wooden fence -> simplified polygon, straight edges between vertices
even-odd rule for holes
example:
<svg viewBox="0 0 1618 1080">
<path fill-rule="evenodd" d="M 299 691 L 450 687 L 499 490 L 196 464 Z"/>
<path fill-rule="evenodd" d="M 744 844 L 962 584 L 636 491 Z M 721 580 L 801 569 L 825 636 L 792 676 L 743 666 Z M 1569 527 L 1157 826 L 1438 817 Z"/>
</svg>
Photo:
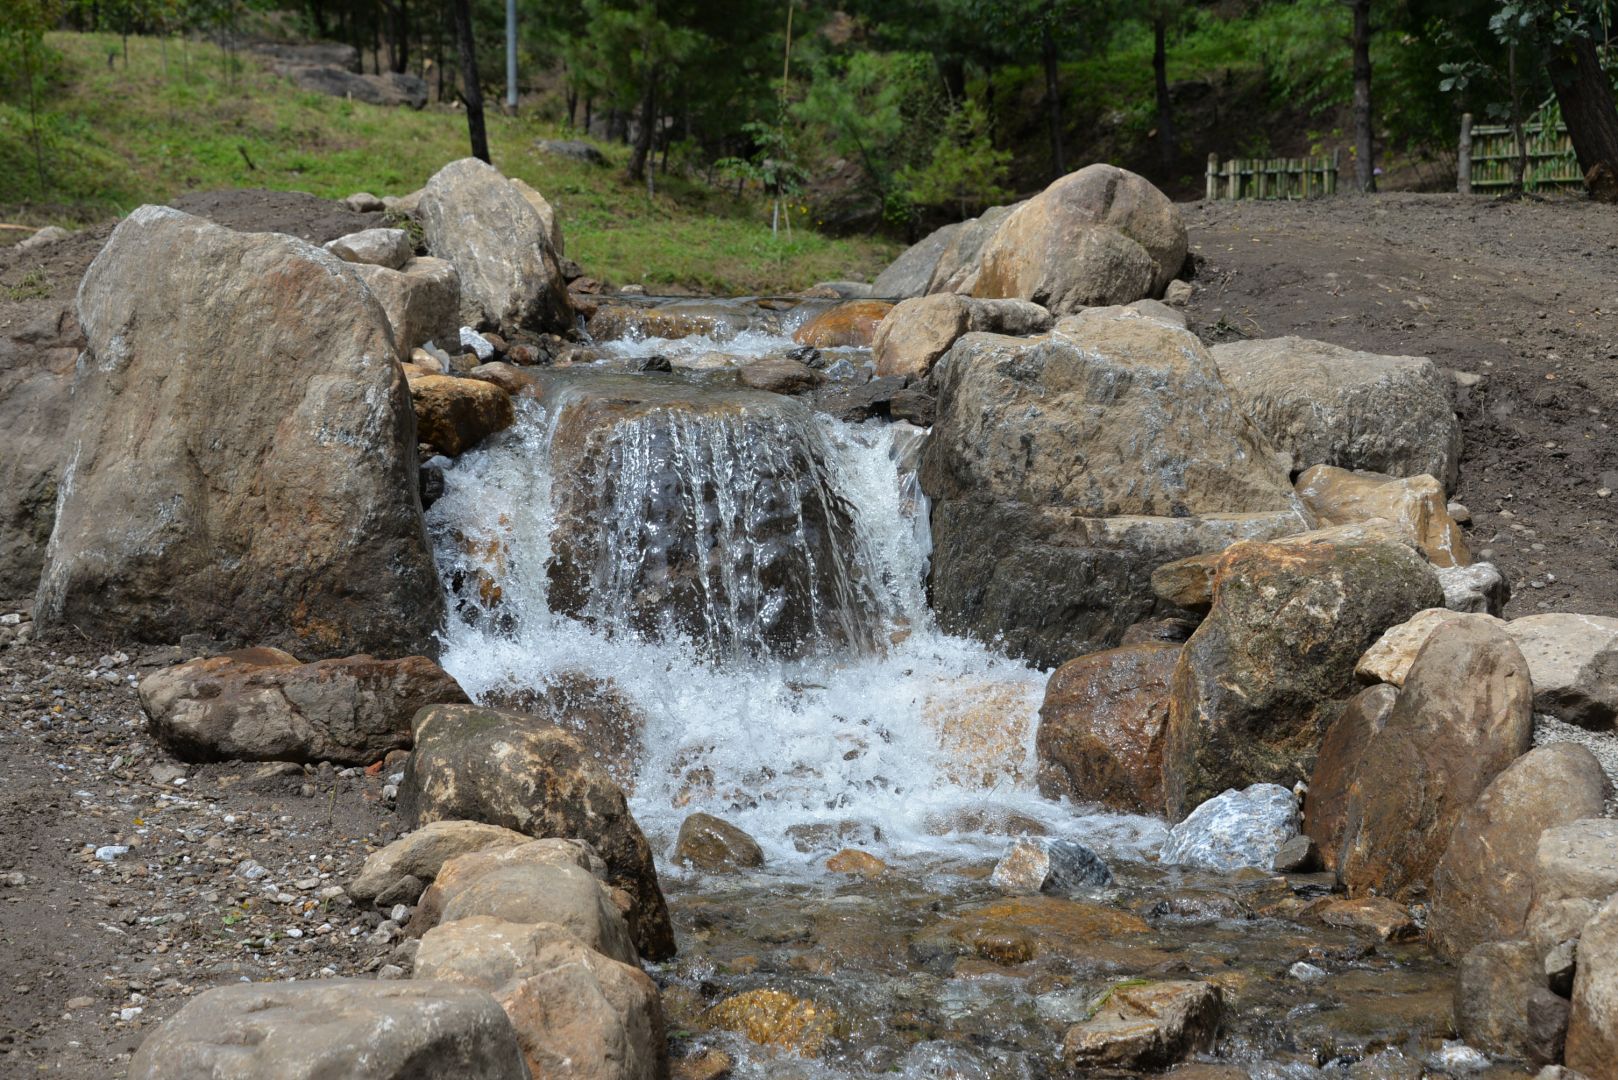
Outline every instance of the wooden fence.
<svg viewBox="0 0 1618 1080">
<path fill-rule="evenodd" d="M 1457 158 L 1457 189 L 1462 193 L 1484 190 L 1508 189 L 1514 186 L 1519 151 L 1510 126 L 1473 126 L 1471 114 L 1464 114 Z M 1527 151 L 1527 164 L 1523 186 L 1525 191 L 1556 189 L 1582 189 L 1584 182 L 1567 130 L 1555 112 L 1546 107 L 1523 127 Z"/>
<path fill-rule="evenodd" d="M 1208 156 L 1206 179 L 1206 199 L 1210 201 L 1221 199 L 1297 199 L 1336 194 L 1339 168 L 1340 151 L 1326 157 L 1255 159 L 1231 159 L 1221 163 L 1216 153 Z"/>
</svg>

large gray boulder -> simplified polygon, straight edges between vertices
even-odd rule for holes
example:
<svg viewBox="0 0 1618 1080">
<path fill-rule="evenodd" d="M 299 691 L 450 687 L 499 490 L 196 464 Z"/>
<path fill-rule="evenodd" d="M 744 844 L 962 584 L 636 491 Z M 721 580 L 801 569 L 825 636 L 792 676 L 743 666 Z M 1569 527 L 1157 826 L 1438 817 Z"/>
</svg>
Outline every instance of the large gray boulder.
<svg viewBox="0 0 1618 1080">
<path fill-rule="evenodd" d="M 1533 899 L 1527 917 L 1527 936 L 1543 953 L 1570 939 L 1576 939 L 1606 899 L 1618 893 L 1618 819 L 1588 818 L 1546 829 L 1539 838 L 1533 870 Z"/>
<path fill-rule="evenodd" d="M 1167 284 L 1180 272 L 1188 249 L 1184 224 L 1173 202 L 1142 177 L 1111 165 L 1093 164 L 1061 178 L 1007 216 L 983 248 L 971 294 L 983 298 L 1012 297 L 1033 301 L 1062 316 L 1086 307 L 1125 304 L 1148 297 L 1161 297 Z"/>
<path fill-rule="evenodd" d="M 933 501 L 933 601 L 946 628 L 1004 642 L 1007 649 L 1047 666 L 1117 643 L 1125 628 L 1155 610 L 1150 574 L 1162 562 L 1221 549 L 1237 539 L 1276 536 L 1308 527 L 1293 498 L 1284 463 L 1236 406 L 1199 340 L 1172 321 L 1129 308 L 1101 308 L 1061 320 L 1048 335 L 1029 339 L 970 333 L 958 340 L 933 371 L 939 412 L 924 453 L 920 482 Z"/>
<path fill-rule="evenodd" d="M 377 74 L 356 73 L 345 68 L 325 66 L 284 65 L 280 72 L 288 75 L 301 89 L 378 106 L 403 106 L 415 109 L 425 108 L 428 96 L 428 84 L 415 74 L 389 72 Z"/>
<path fill-rule="evenodd" d="M 521 328 L 565 333 L 573 328 L 573 312 L 550 235 L 550 227 L 523 192 L 492 166 L 472 157 L 447 164 L 430 179 L 423 190 L 417 211 L 429 253 L 452 263 L 460 276 L 463 322 L 476 328 L 493 328 L 508 332 Z"/>
<path fill-rule="evenodd" d="M 529 1076 L 512 1022 L 495 998 L 485 990 L 442 982 L 333 979 L 310 982 L 229 985 L 202 992 L 146 1039 L 131 1062 L 129 1080 L 326 1080 L 338 1076 L 354 1080 L 417 1080 L 424 1077 L 455 1077 L 461 1080 L 526 1080 Z"/>
<path fill-rule="evenodd" d="M 1462 435 L 1451 401 L 1448 377 L 1428 358 L 1379 355 L 1296 337 L 1231 342 L 1214 346 L 1212 352 L 1222 376 L 1256 423 L 1280 449 L 1291 455 L 1297 471 L 1322 464 L 1405 477 L 1431 475 L 1452 491 L 1457 480 Z"/>
<path fill-rule="evenodd" d="M 1516 618 L 1506 625 L 1506 632 L 1515 640 L 1527 660 L 1535 691 L 1534 710 L 1592 730 L 1611 731 L 1618 716 L 1618 618 L 1568 613 L 1547 613 Z"/>
<path fill-rule="evenodd" d="M 55 514 L 63 435 L 71 416 L 75 362 L 83 341 L 70 301 L 8 304 L 14 324 L 0 329 L 0 417 L 6 434 L 0 441 L 0 596 L 11 598 L 32 594 L 37 587 Z"/>
<path fill-rule="evenodd" d="M 925 291 L 930 294 L 947 293 L 971 294 L 979 272 L 979 258 L 985 245 L 995 234 L 1003 222 L 1024 203 L 1023 202 L 989 208 L 979 217 L 962 222 L 958 230 L 954 232 L 934 268 L 932 277 Z"/>
<path fill-rule="evenodd" d="M 57 513 L 35 611 L 40 623 L 72 626 L 92 637 L 171 642 L 189 633 L 285 648 L 301 656 L 433 654 L 444 603 L 420 509 L 414 416 L 385 314 L 343 261 L 321 249 L 283 235 L 237 233 L 171 209 L 147 206 L 120 224 L 83 278 L 78 313 L 88 341 L 76 374 Z"/>
<path fill-rule="evenodd" d="M 871 284 L 871 297 L 894 300 L 926 295 L 940 258 L 965 225 L 956 222 L 937 229 L 901 253 Z"/>
</svg>

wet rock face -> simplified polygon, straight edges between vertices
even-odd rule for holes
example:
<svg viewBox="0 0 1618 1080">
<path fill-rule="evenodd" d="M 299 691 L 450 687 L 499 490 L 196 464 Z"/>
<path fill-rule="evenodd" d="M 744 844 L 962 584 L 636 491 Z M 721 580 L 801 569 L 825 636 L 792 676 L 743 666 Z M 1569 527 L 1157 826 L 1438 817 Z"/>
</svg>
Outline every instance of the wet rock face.
<svg viewBox="0 0 1618 1080">
<path fill-rule="evenodd" d="M 826 446 L 808 410 L 797 401 L 757 391 L 703 389 L 669 376 L 559 378 L 548 384 L 545 403 L 557 415 L 551 444 L 556 520 L 550 576 L 551 609 L 607 629 L 663 639 L 682 635 L 710 654 L 793 656 L 828 647 L 873 648 L 879 623 L 875 595 L 860 576 L 852 511 L 830 481 Z"/>
<path fill-rule="evenodd" d="M 816 316 L 795 331 L 792 337 L 800 344 L 819 349 L 856 347 L 865 348 L 871 345 L 878 327 L 894 305 L 880 300 L 855 300 L 838 305 Z"/>
<path fill-rule="evenodd" d="M 1142 644 L 1096 653 L 1067 662 L 1051 676 L 1041 708 L 1036 744 L 1041 792 L 1049 798 L 1069 797 L 1077 802 L 1094 802 L 1123 811 L 1157 813 L 1162 807 L 1162 737 L 1167 720 L 1170 679 L 1181 649 L 1172 644 Z"/>
<path fill-rule="evenodd" d="M 429 180 L 422 193 L 416 214 L 423 226 L 425 244 L 432 255 L 452 262 L 461 280 L 462 322 L 475 328 L 493 328 L 508 332 L 521 328 L 562 333 L 572 329 L 573 312 L 549 235 L 549 226 L 516 186 L 490 165 L 470 157 L 446 165 Z"/>
<path fill-rule="evenodd" d="M 79 310 L 88 343 L 75 382 L 58 513 L 35 611 L 41 624 L 71 625 L 96 638 L 174 641 L 193 631 L 236 642 L 284 647 L 302 656 L 433 654 L 444 606 L 419 503 L 414 418 L 386 318 L 362 285 L 334 255 L 283 235 L 237 233 L 169 209 L 143 206 L 118 226 L 80 285 Z"/>
<path fill-rule="evenodd" d="M 1343 526 L 1271 542 L 1235 545 L 1224 554 L 1217 568 L 1213 610 L 1184 647 L 1174 677 L 1165 748 L 1165 805 L 1172 818 L 1229 787 L 1265 782 L 1290 786 L 1309 777 L 1325 726 L 1338 702 L 1353 694 L 1355 663 L 1384 629 L 1441 600 L 1441 591 L 1431 567 L 1406 545 Z"/>
<path fill-rule="evenodd" d="M 427 705 L 465 703 L 470 700 L 455 680 L 425 656 L 386 661 L 364 655 L 305 664 L 281 650 L 260 647 L 192 661 L 148 675 L 140 684 L 141 701 L 153 733 L 172 753 L 186 761 L 231 760 L 321 762 L 369 766 L 392 750 L 409 747 L 412 716 Z"/>
<path fill-rule="evenodd" d="M 426 1075 L 463 1077 L 469 1080 L 523 1080 L 528 1076 L 510 1019 L 488 992 L 434 981 L 383 982 L 366 979 L 337 979 L 306 983 L 234 985 L 215 988 L 198 996 L 143 1042 L 130 1067 L 130 1080 L 198 1080 L 226 1075 L 244 1080 L 316 1080 L 337 1075 L 363 1080 L 405 1080 Z"/>
<path fill-rule="evenodd" d="M 779 332 L 779 317 L 766 311 L 729 304 L 683 300 L 653 305 L 622 302 L 604 302 L 590 315 L 587 326 L 591 338 L 597 341 L 640 340 L 649 338 L 676 339 L 693 336 L 707 337 L 717 342 L 726 342 L 749 329 L 772 333 Z"/>
<path fill-rule="evenodd" d="M 515 411 L 509 394 L 499 386 L 485 380 L 432 375 L 410 379 L 409 388 L 417 418 L 418 438 L 448 456 L 457 456 L 489 436 L 510 426 L 515 421 Z"/>
<path fill-rule="evenodd" d="M 1460 425 L 1453 411 L 1448 377 L 1427 358 L 1377 355 L 1294 337 L 1222 343 L 1211 350 L 1222 375 L 1261 429 L 1302 469 L 1319 464 L 1384 473 L 1398 478 L 1431 474 L 1447 488 L 1455 486 L 1461 449 Z"/>
<path fill-rule="evenodd" d="M 1282 846 L 1298 834 L 1298 807 L 1290 790 L 1273 784 L 1255 784 L 1242 791 L 1229 790 L 1197 807 L 1190 815 L 1174 826 L 1160 856 L 1164 864 L 1194 866 L 1215 870 L 1230 870 L 1251 867 L 1269 870 Z"/>
<path fill-rule="evenodd" d="M 1455 1009 L 1457 1033 L 1470 1045 L 1497 1054 L 1526 1058 L 1529 1040 L 1527 1007 L 1531 992 L 1544 987 L 1544 975 L 1537 952 L 1528 942 L 1519 939 L 1482 943 L 1470 948 L 1460 960 L 1456 986 Z"/>
<path fill-rule="evenodd" d="M 1172 202 L 1142 177 L 1111 165 L 1093 164 L 1061 178 L 1008 215 L 982 249 L 971 294 L 982 298 L 1009 297 L 1034 301 L 1061 316 L 1087 307 L 1126 303 L 1160 295 L 1184 264 L 1188 244 L 1184 224 Z"/>
<path fill-rule="evenodd" d="M 1283 464 L 1235 406 L 1199 341 L 1173 322 L 1114 307 L 1062 320 L 1050 334 L 1032 340 L 968 333 L 939 361 L 932 378 L 938 397 L 937 419 L 925 450 L 921 478 L 933 507 L 933 600 L 945 629 L 1003 642 L 1010 651 L 1049 666 L 1116 644 L 1125 629 L 1157 609 L 1149 575 L 1164 562 L 1222 548 L 1237 539 L 1278 535 L 1304 528 Z"/>
<path fill-rule="evenodd" d="M 1524 937 L 1533 889 L 1534 866 L 1542 832 L 1553 827 L 1600 816 L 1607 796 L 1607 781 L 1595 756 L 1582 745 L 1564 743 L 1534 748 L 1494 778 L 1475 804 L 1460 817 L 1434 874 L 1429 929 L 1432 946 L 1442 956 L 1457 959 L 1478 943 Z"/>
<path fill-rule="evenodd" d="M 1335 872 L 1340 862 L 1349 796 L 1371 741 L 1383 730 L 1397 697 L 1397 689 L 1384 684 L 1367 688 L 1349 700 L 1328 727 L 1320 748 L 1304 801 L 1304 829 L 1319 849 L 1325 869 Z"/>
<path fill-rule="evenodd" d="M 638 949 L 648 959 L 663 959 L 674 954 L 673 932 L 647 841 L 631 815 L 623 793 L 574 736 L 554 725 L 525 715 L 473 706 L 441 706 L 423 710 L 414 720 L 414 748 L 399 795 L 400 813 L 410 827 L 445 819 L 470 819 L 514 829 L 532 836 L 578 838 L 594 846 L 607 866 L 607 880 L 632 897 L 631 929 Z"/>
<path fill-rule="evenodd" d="M 1375 893 L 1402 901 L 1428 885 L 1456 825 L 1497 775 L 1530 749 L 1532 734 L 1531 689 L 1525 660 L 1515 645 L 1502 631 L 1469 620 L 1440 625 L 1419 652 L 1385 727 L 1371 743 L 1348 799 L 1341 879 L 1354 897 Z"/>
</svg>

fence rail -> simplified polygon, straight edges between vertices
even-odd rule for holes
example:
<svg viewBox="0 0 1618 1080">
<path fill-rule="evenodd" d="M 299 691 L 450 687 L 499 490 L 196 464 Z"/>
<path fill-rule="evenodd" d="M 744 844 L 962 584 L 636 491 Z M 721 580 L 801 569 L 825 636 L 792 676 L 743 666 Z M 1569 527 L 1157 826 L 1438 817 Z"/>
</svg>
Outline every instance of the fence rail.
<svg viewBox="0 0 1618 1080">
<path fill-rule="evenodd" d="M 1217 153 L 1208 156 L 1206 179 L 1206 199 L 1210 201 L 1221 199 L 1300 199 L 1336 194 L 1340 159 L 1340 151 L 1325 157 L 1254 159 L 1230 159 L 1221 163 Z"/>
<path fill-rule="evenodd" d="M 1460 193 L 1514 188 L 1518 149 L 1510 126 L 1473 126 L 1471 114 L 1464 114 L 1458 150 L 1457 188 Z M 1584 182 L 1566 126 L 1542 111 L 1535 120 L 1523 125 L 1528 162 L 1523 179 L 1523 190 L 1582 189 Z"/>
</svg>

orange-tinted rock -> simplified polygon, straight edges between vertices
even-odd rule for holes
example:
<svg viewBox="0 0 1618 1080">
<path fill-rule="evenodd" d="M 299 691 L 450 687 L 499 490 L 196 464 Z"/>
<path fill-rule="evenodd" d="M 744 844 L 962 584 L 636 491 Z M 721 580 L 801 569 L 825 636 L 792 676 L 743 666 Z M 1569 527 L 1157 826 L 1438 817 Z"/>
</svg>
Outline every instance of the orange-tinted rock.
<svg viewBox="0 0 1618 1080">
<path fill-rule="evenodd" d="M 1380 518 L 1393 522 L 1425 553 L 1433 565 L 1441 567 L 1464 566 L 1470 562 L 1470 554 L 1460 525 L 1449 515 L 1444 487 L 1434 477 L 1425 475 L 1401 479 L 1375 472 L 1356 472 L 1328 465 L 1315 465 L 1300 476 L 1297 483 L 1298 496 L 1323 525 L 1340 525 Z"/>
<path fill-rule="evenodd" d="M 1205 612 L 1212 606 L 1214 576 L 1222 552 L 1202 554 L 1164 564 L 1152 572 L 1151 581 L 1153 592 L 1165 602 L 1191 611 Z"/>
<path fill-rule="evenodd" d="M 1418 927 L 1405 907 L 1384 897 L 1366 897 L 1358 899 L 1330 900 L 1313 911 L 1314 915 L 1328 925 L 1366 932 L 1381 940 L 1405 940 L 1418 936 Z"/>
<path fill-rule="evenodd" d="M 814 1002 L 773 989 L 756 989 L 726 998 L 711 1008 L 706 1015 L 707 1022 L 721 1029 L 737 1032 L 757 1044 L 776 1047 L 808 1057 L 818 1056 L 830 1040 L 838 1036 L 843 1024 L 837 1012 Z"/>
<path fill-rule="evenodd" d="M 1380 685 L 1367 688 L 1349 700 L 1327 730 L 1321 746 L 1303 803 L 1304 831 L 1316 843 L 1324 868 L 1336 873 L 1340 862 L 1349 794 L 1371 742 L 1385 725 L 1397 698 L 1397 691 L 1393 686 Z"/>
<path fill-rule="evenodd" d="M 1036 738 L 1040 789 L 1047 797 L 1091 801 L 1127 811 L 1155 812 L 1163 805 L 1162 740 L 1168 712 L 1169 683 L 1181 650 L 1179 645 L 1145 644 L 1104 651 L 1067 662 L 1053 674 L 1047 687 Z"/>
<path fill-rule="evenodd" d="M 888 872 L 888 865 L 877 857 L 856 849 L 843 849 L 826 860 L 826 869 L 836 873 L 852 874 L 870 878 L 878 877 Z"/>
<path fill-rule="evenodd" d="M 416 414 L 418 438 L 450 456 L 457 456 L 489 436 L 510 426 L 515 420 L 514 408 L 509 394 L 496 384 L 478 379 L 465 379 L 448 376 L 423 376 L 410 381 L 409 388 Z"/>
<path fill-rule="evenodd" d="M 1062 1043 L 1062 1062 L 1078 1076 L 1088 1071 L 1109 1069 L 1154 1070 L 1165 1068 L 1199 1051 L 1211 1050 L 1223 1011 L 1223 995 L 1217 987 L 1207 982 L 1177 981 L 1141 985 L 1119 984 L 1107 993 L 1093 1017 L 1069 1029 Z"/>
<path fill-rule="evenodd" d="M 886 301 L 870 300 L 857 300 L 838 305 L 820 314 L 799 328 L 793 335 L 796 342 L 816 348 L 861 347 L 871 346 L 878 327 L 894 305 Z"/>
<path fill-rule="evenodd" d="M 1403 901 L 1417 894 L 1431 879 L 1456 825 L 1494 778 L 1530 748 L 1533 727 L 1532 694 L 1526 659 L 1505 632 L 1473 621 L 1440 625 L 1420 651 L 1384 728 L 1372 741 L 1348 798 L 1341 877 L 1353 897 L 1377 894 Z"/>
</svg>

